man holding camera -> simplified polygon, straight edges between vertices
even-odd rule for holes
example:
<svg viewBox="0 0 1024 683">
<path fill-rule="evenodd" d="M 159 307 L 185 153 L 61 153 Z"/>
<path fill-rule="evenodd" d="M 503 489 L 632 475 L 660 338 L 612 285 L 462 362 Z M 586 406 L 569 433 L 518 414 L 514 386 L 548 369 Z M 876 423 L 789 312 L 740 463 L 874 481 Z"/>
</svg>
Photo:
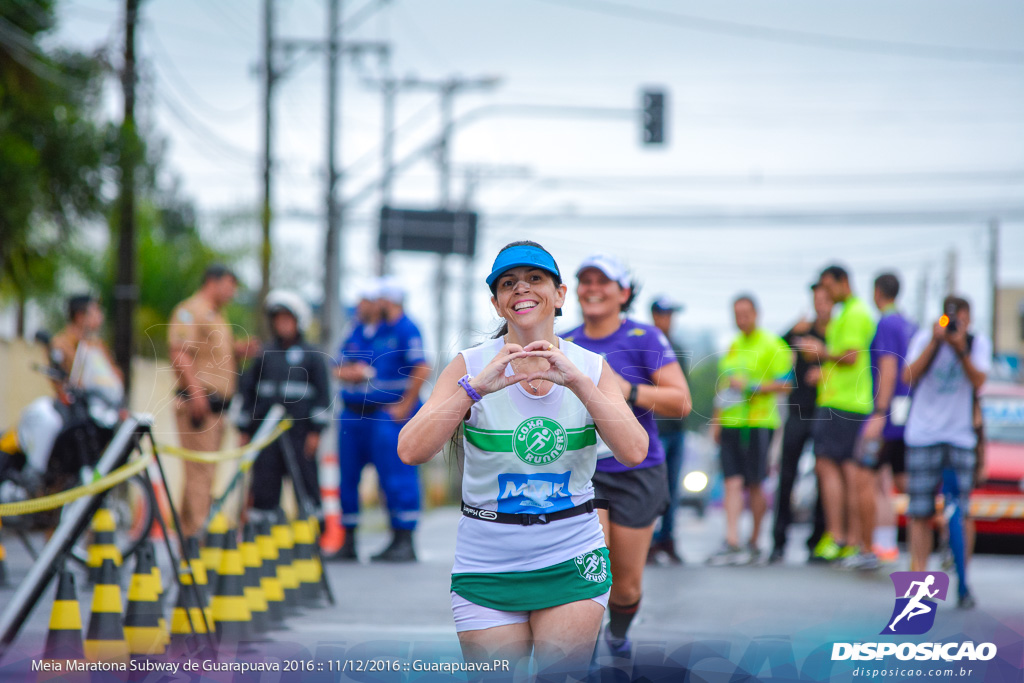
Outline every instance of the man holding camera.
<svg viewBox="0 0 1024 683">
<path fill-rule="evenodd" d="M 910 362 L 904 370 L 903 379 L 913 386 L 913 397 L 905 431 L 909 527 L 911 571 L 925 571 L 932 546 L 931 520 L 935 511 L 935 497 L 943 478 L 943 470 L 951 470 L 953 502 L 965 516 L 977 464 L 975 450 L 977 439 L 974 424 L 974 404 L 977 391 L 982 386 L 991 367 L 992 344 L 985 336 L 970 334 L 970 304 L 962 297 L 950 296 L 944 300 L 944 313 L 931 330 L 921 330 L 911 340 L 907 355 Z M 964 583 L 960 584 L 960 602 L 963 606 L 972 601 Z"/>
</svg>

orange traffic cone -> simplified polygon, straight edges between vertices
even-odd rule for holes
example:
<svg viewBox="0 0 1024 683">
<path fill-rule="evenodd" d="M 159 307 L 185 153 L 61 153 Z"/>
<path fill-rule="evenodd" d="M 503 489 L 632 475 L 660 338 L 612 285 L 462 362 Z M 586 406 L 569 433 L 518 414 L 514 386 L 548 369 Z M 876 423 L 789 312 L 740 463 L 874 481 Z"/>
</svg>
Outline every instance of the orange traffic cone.
<svg viewBox="0 0 1024 683">
<path fill-rule="evenodd" d="M 6 563 L 6 551 L 2 542 L 2 537 L 0 537 L 0 587 L 8 586 L 8 581 Z M 0 531 L 2 531 L 2 518 L 0 518 Z"/>
<path fill-rule="evenodd" d="M 155 498 L 157 502 L 157 513 L 165 522 L 172 519 L 169 498 L 164 480 L 160 475 L 160 470 L 156 465 L 155 461 L 151 461 L 147 467 L 147 471 L 154 490 Z M 159 519 L 154 519 L 149 535 L 152 539 L 164 540 L 163 526 L 161 524 Z"/>
<path fill-rule="evenodd" d="M 340 468 L 337 454 L 331 453 L 322 455 L 319 468 L 319 475 L 321 499 L 324 516 L 324 529 L 319 541 L 322 552 L 328 558 L 339 551 L 345 541 L 345 531 L 341 521 L 340 488 Z"/>
</svg>

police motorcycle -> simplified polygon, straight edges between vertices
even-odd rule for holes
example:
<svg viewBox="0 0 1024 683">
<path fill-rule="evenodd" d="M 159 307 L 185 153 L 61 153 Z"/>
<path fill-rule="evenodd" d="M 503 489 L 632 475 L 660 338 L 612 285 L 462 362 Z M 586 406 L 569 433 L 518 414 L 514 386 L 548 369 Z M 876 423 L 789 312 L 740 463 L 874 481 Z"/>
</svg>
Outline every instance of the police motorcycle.
<svg viewBox="0 0 1024 683">
<path fill-rule="evenodd" d="M 23 409 L 16 424 L 0 434 L 0 503 L 12 503 L 40 497 L 92 482 L 97 478 L 95 467 L 122 419 L 123 386 L 103 352 L 80 345 L 69 374 L 65 373 L 54 354 L 48 332 L 37 332 L 35 340 L 47 348 L 48 365 L 34 364 L 33 369 L 52 380 L 57 389 L 56 395 L 39 397 Z M 152 487 L 139 475 L 107 492 L 105 504 L 115 519 L 115 540 L 123 556 L 132 555 L 146 538 L 155 518 L 156 500 Z M 58 509 L 26 515 L 5 517 L 4 526 L 17 530 L 32 555 L 34 551 L 25 531 L 37 529 L 54 529 L 61 513 Z M 71 550 L 71 557 L 83 563 L 87 560 L 89 539 L 84 537 Z"/>
</svg>

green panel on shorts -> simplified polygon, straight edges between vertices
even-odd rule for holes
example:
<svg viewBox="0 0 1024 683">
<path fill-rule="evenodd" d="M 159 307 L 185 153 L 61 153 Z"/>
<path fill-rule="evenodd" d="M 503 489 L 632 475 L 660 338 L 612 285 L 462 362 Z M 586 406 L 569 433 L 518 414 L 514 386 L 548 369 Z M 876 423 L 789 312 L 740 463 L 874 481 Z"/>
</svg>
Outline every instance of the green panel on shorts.
<svg viewBox="0 0 1024 683">
<path fill-rule="evenodd" d="M 513 452 L 513 430 L 502 431 L 480 429 L 465 425 L 464 430 L 465 437 L 470 444 L 481 450 L 491 452 Z M 567 438 L 566 445 L 566 450 L 572 451 L 595 445 L 597 441 L 596 429 L 592 424 L 582 428 L 565 430 Z"/>
<path fill-rule="evenodd" d="M 465 599 L 482 606 L 503 611 L 531 611 L 598 597 L 611 589 L 612 581 L 607 549 L 603 547 L 553 566 L 533 571 L 496 573 L 465 573 L 452 575 L 451 590 Z"/>
</svg>

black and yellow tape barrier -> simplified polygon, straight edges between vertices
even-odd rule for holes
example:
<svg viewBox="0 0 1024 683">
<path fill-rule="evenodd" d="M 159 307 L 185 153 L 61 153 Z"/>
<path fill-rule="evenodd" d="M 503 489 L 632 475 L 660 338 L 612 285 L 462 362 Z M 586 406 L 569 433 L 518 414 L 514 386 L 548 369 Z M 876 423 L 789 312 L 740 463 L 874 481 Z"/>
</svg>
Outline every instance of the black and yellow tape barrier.
<svg viewBox="0 0 1024 683">
<path fill-rule="evenodd" d="M 0 504 L 0 517 L 14 516 L 32 514 L 61 507 L 80 498 L 105 491 L 118 485 L 142 472 L 149 463 L 150 456 L 143 456 L 127 463 L 109 474 L 90 483 L 54 494 L 18 502 Z"/>
<path fill-rule="evenodd" d="M 292 421 L 284 418 L 266 438 L 235 448 L 214 452 L 195 451 L 172 445 L 160 445 L 156 447 L 160 453 L 195 462 L 213 464 L 242 458 L 252 452 L 262 450 L 292 426 Z M 243 470 L 251 467 L 252 461 L 242 463 Z"/>
</svg>

